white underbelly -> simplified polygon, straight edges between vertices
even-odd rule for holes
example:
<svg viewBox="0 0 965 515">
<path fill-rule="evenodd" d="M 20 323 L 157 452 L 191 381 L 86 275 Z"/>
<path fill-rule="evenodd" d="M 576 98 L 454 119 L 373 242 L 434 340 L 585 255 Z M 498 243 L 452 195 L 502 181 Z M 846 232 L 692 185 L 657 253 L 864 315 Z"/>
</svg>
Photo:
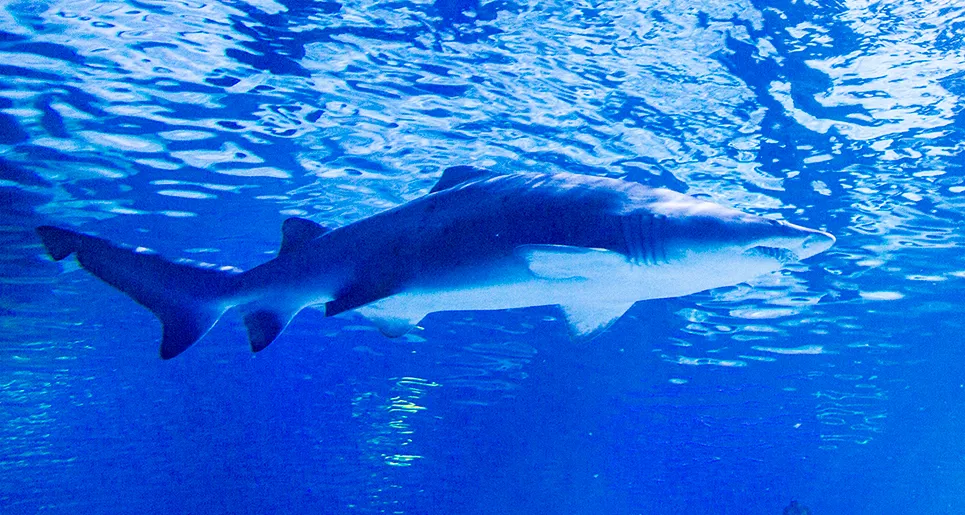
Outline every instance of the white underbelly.
<svg viewBox="0 0 965 515">
<path fill-rule="evenodd" d="M 414 288 L 377 301 L 360 309 L 367 317 L 379 312 L 380 316 L 418 321 L 427 314 L 440 311 L 496 310 L 551 305 L 576 306 L 611 305 L 628 305 L 638 301 L 687 295 L 716 286 L 693 281 L 693 272 L 679 267 L 665 266 L 661 267 L 634 267 L 624 270 L 614 270 L 588 277 L 561 279 L 547 279 L 529 276 L 524 279 L 487 284 L 463 285 L 446 288 Z"/>
<path fill-rule="evenodd" d="M 552 281 L 535 279 L 530 281 L 449 289 L 415 289 L 403 292 L 381 300 L 367 306 L 388 312 L 428 314 L 439 311 L 455 311 L 496 310 L 558 304 L 577 299 L 582 300 L 594 298 L 605 302 L 605 294 L 584 281 L 573 280 L 563 281 Z"/>
<path fill-rule="evenodd" d="M 496 310 L 551 305 L 560 305 L 569 318 L 596 318 L 583 325 L 591 326 L 615 313 L 621 314 L 636 301 L 683 296 L 717 287 L 733 285 L 745 281 L 766 270 L 739 266 L 720 260 L 644 266 L 631 264 L 621 255 L 609 251 L 588 257 L 574 266 L 564 262 L 547 261 L 544 266 L 533 266 L 529 269 L 504 269 L 502 274 L 488 274 L 488 280 L 477 282 L 466 280 L 470 273 L 437 282 L 432 286 L 415 286 L 357 309 L 361 314 L 376 321 L 387 334 L 404 333 L 404 329 L 418 323 L 427 314 L 440 311 Z"/>
</svg>

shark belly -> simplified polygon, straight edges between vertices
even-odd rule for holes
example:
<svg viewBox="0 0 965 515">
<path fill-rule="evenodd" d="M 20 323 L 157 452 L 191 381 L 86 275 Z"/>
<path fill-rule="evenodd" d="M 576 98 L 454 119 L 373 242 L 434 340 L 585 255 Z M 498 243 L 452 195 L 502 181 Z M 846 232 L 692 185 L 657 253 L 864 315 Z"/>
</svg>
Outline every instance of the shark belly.
<svg viewBox="0 0 965 515">
<path fill-rule="evenodd" d="M 444 289 L 428 288 L 413 288 L 363 307 L 358 310 L 377 310 L 389 314 L 406 314 L 408 318 L 420 318 L 430 312 L 449 311 L 500 310 L 535 306 L 561 304 L 567 297 L 565 293 L 587 295 L 588 290 L 595 289 L 580 281 L 551 281 L 534 278 L 527 281 L 468 285 L 461 287 Z"/>
<path fill-rule="evenodd" d="M 638 301 L 684 296 L 717 287 L 732 286 L 771 270 L 763 269 L 736 270 L 725 260 L 713 259 L 696 266 L 692 263 L 634 264 L 624 254 L 606 250 L 551 246 L 533 246 L 536 250 L 520 252 L 526 262 L 478 270 L 462 269 L 426 284 L 415 284 L 402 291 L 354 310 L 372 320 L 385 335 L 394 336 L 403 335 L 430 313 L 444 311 L 466 311 L 497 310 L 552 305 L 560 306 L 569 325 L 571 336 L 578 338 L 591 337 L 610 325 Z M 470 280 L 482 276 L 485 280 Z"/>
<path fill-rule="evenodd" d="M 606 321 L 596 325 L 605 325 L 625 312 L 636 300 L 627 295 L 614 294 L 612 281 L 589 280 L 585 278 L 553 279 L 531 277 L 524 280 L 503 281 L 479 284 L 467 284 L 451 287 L 415 287 L 359 308 L 355 311 L 370 319 L 388 336 L 397 336 L 405 333 L 430 313 L 445 311 L 475 311 L 498 310 L 550 305 L 560 305 L 571 310 L 579 316 L 588 311 L 606 311 Z"/>
</svg>

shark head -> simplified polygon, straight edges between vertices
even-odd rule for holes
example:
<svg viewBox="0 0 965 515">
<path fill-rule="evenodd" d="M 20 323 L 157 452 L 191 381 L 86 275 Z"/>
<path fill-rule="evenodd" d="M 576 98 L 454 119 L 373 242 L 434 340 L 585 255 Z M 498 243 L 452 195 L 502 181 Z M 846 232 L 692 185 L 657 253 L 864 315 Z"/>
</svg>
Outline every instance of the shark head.
<svg viewBox="0 0 965 515">
<path fill-rule="evenodd" d="M 787 264 L 812 257 L 829 249 L 835 242 L 835 237 L 826 232 L 751 214 L 719 205 L 687 198 L 683 203 L 679 201 L 655 206 L 653 227 L 647 230 L 639 245 L 655 257 L 650 264 L 670 266 L 681 271 L 676 278 L 683 290 L 695 292 L 716 287 L 732 285 L 750 280 L 757 276 L 778 270 Z"/>
<path fill-rule="evenodd" d="M 774 259 L 781 263 L 806 259 L 828 250 L 836 241 L 834 236 L 829 233 L 778 220 L 764 218 L 751 215 L 744 215 L 751 219 L 744 221 L 736 231 L 738 235 L 737 242 L 739 247 L 743 249 L 742 254 L 751 258 L 757 258 Z"/>
</svg>

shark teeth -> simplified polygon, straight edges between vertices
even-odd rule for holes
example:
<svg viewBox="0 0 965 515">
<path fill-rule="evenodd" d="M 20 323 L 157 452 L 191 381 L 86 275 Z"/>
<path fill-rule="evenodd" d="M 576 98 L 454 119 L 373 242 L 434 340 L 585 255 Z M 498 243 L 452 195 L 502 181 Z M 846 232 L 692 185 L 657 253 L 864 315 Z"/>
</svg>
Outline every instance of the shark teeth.
<svg viewBox="0 0 965 515">
<path fill-rule="evenodd" d="M 754 254 L 767 257 L 774 259 L 783 264 L 791 262 L 798 261 L 797 255 L 792 251 L 788 249 L 764 246 L 756 246 L 745 251 L 745 253 Z"/>
</svg>

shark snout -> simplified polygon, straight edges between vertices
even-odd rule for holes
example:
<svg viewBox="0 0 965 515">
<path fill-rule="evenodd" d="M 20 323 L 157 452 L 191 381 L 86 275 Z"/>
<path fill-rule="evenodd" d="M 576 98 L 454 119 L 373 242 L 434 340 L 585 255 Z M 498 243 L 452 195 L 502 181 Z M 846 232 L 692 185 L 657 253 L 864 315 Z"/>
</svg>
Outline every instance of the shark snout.
<svg viewBox="0 0 965 515">
<path fill-rule="evenodd" d="M 837 241 L 834 236 L 827 232 L 797 225 L 784 221 L 768 220 L 765 229 L 765 235 L 754 240 L 744 251 L 766 256 L 785 262 L 804 260 L 826 251 Z"/>
<path fill-rule="evenodd" d="M 796 254 L 798 259 L 802 260 L 824 252 L 831 248 L 836 241 L 836 238 L 828 232 L 787 224 L 789 226 L 805 233 L 796 248 L 788 248 Z"/>
<path fill-rule="evenodd" d="M 802 244 L 802 248 L 806 251 L 812 252 L 812 255 L 826 251 L 836 242 L 836 238 L 832 234 L 825 232 L 818 232 L 808 237 Z"/>
</svg>

